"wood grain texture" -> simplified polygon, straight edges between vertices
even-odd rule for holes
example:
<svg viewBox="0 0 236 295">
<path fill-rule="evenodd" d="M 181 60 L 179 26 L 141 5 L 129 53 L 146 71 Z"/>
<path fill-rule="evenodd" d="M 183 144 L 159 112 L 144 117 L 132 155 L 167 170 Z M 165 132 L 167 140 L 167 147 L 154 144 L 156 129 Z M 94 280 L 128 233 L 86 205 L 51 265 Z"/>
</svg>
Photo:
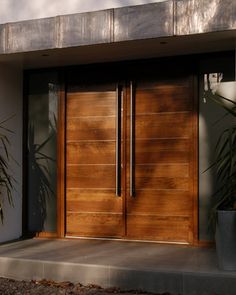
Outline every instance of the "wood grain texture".
<svg viewBox="0 0 236 295">
<path fill-rule="evenodd" d="M 152 163 L 163 164 L 174 163 L 181 164 L 188 163 L 190 158 L 189 152 L 191 144 L 191 139 L 185 139 L 181 138 L 175 139 L 171 138 L 165 139 L 154 139 L 150 138 L 144 139 L 140 139 L 136 138 L 135 145 L 135 161 L 137 165 L 145 163 L 146 164 L 154 164 Z"/>
<path fill-rule="evenodd" d="M 80 91 L 67 94 L 67 125 L 66 148 L 66 157 L 67 161 L 66 168 L 66 231 L 67 235 L 71 235 L 101 237 L 119 237 L 123 235 L 123 204 L 122 198 L 117 198 L 115 189 L 116 183 L 116 168 L 115 164 L 116 158 L 116 91 L 110 91 L 102 90 L 100 84 L 98 92 L 94 91 L 94 85 L 92 90 Z"/>
<path fill-rule="evenodd" d="M 193 138 L 195 134 L 193 130 L 194 104 L 190 79 L 176 79 L 156 83 L 152 81 L 136 83 L 135 96 L 135 147 L 133 152 L 135 153 L 135 164 L 134 169 L 135 181 L 135 197 L 130 197 L 129 188 L 126 195 L 127 221 L 127 236 L 136 239 L 141 239 L 191 243 L 193 242 L 193 165 L 194 161 L 193 146 Z M 129 164 L 128 163 L 127 182 L 130 182 Z M 127 158 L 129 159 L 131 151 L 127 150 Z"/>
<path fill-rule="evenodd" d="M 91 116 L 89 117 L 81 117 L 77 118 L 71 117 L 67 117 L 67 140 L 70 141 L 93 140 L 115 140 L 115 117 L 99 117 Z"/>
<path fill-rule="evenodd" d="M 115 141 L 85 141 L 83 142 L 68 142 L 67 145 L 67 164 L 104 164 L 102 163 L 111 164 L 115 165 Z"/>
<path fill-rule="evenodd" d="M 126 237 L 130 239 L 138 239 L 186 243 L 192 244 L 194 233 L 194 199 L 196 195 L 194 190 L 195 182 L 195 159 L 194 149 L 196 130 L 194 126 L 195 110 L 191 78 L 184 77 L 160 81 L 153 80 L 136 83 L 135 94 L 135 135 L 134 142 L 135 164 L 134 168 L 135 196 L 130 198 L 130 88 L 123 85 L 122 120 L 122 193 L 120 198 L 115 197 L 116 173 L 116 93 L 109 90 L 104 89 L 104 94 L 99 84 L 99 92 L 94 85 L 92 91 L 87 90 L 68 93 L 67 97 L 66 176 L 66 231 L 68 235 L 96 237 Z"/>
<path fill-rule="evenodd" d="M 151 240 L 170 242 L 178 242 L 189 243 L 189 231 L 191 230 L 189 217 L 181 216 L 162 216 L 147 214 L 146 216 L 145 214 L 133 215 L 129 214 L 127 218 L 127 232 L 128 232 L 127 236 L 132 239 Z"/>
<path fill-rule="evenodd" d="M 67 234 L 69 235 L 71 234 L 81 236 L 104 237 L 121 237 L 123 230 L 122 218 L 122 214 L 100 213 L 95 212 L 91 213 L 84 212 L 82 213 L 73 213 L 67 212 Z"/>
<path fill-rule="evenodd" d="M 172 85 L 168 86 L 165 87 L 161 86 L 155 88 L 143 89 L 137 90 L 138 101 L 136 109 L 136 113 L 139 114 L 146 113 L 150 113 L 150 109 L 154 113 L 164 112 L 168 111 L 169 112 L 192 111 L 192 106 L 191 101 L 188 96 L 188 87 L 177 87 Z M 165 99 L 162 98 L 165 97 Z"/>
<path fill-rule="evenodd" d="M 191 216 L 192 206 L 192 201 L 189 195 L 188 191 L 182 192 L 184 191 L 170 190 L 148 190 L 143 189 L 139 190 L 136 190 L 135 198 L 128 196 L 127 199 L 127 214 L 155 214 L 161 216 L 161 215 L 178 216 Z"/>
<path fill-rule="evenodd" d="M 113 92 L 106 92 L 86 92 L 68 93 L 67 98 L 67 113 L 68 117 L 93 116 L 114 116 L 116 115 L 114 106 L 115 104 L 116 97 Z M 77 107 L 79 103 L 79 108 Z"/>
<path fill-rule="evenodd" d="M 107 165 L 103 164 L 105 165 L 67 165 L 67 188 L 115 188 L 115 165 Z"/>
<path fill-rule="evenodd" d="M 166 138 L 181 137 L 185 137 L 189 138 L 191 131 L 191 112 L 176 112 L 174 113 L 160 113 L 154 114 L 152 113 L 140 115 L 136 115 L 135 128 L 136 138 Z M 138 105 L 138 99 L 136 103 Z"/>
<path fill-rule="evenodd" d="M 68 212 L 107 212 L 120 213 L 122 210 L 122 198 L 115 197 L 111 198 L 111 194 L 115 195 L 115 189 L 70 189 L 68 188 L 66 192 L 67 197 L 66 200 L 66 207 Z M 89 201 L 89 206 L 87 205 Z"/>
</svg>

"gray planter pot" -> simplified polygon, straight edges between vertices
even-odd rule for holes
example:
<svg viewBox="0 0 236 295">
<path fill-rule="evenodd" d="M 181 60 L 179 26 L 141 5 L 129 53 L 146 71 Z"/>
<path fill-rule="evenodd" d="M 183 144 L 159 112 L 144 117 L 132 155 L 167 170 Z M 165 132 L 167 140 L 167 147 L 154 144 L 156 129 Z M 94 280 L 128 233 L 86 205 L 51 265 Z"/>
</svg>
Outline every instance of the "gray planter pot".
<svg viewBox="0 0 236 295">
<path fill-rule="evenodd" d="M 218 258 L 219 268 L 223 270 L 236 270 L 236 211 L 218 210 L 217 213 L 216 236 L 216 246 L 217 254 Z"/>
</svg>

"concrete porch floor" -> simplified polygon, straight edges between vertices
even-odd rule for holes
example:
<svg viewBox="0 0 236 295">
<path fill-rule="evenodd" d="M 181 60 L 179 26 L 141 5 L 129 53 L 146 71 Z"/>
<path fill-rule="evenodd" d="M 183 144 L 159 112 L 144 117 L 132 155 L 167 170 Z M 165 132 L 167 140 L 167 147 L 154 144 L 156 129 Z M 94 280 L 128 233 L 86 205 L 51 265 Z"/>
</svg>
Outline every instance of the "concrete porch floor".
<svg viewBox="0 0 236 295">
<path fill-rule="evenodd" d="M 104 287 L 119 287 L 123 289 L 141 289 L 146 291 L 160 293 L 169 292 L 175 295 L 179 294 L 184 295 L 236 295 L 236 272 L 230 272 L 220 271 L 217 266 L 216 254 L 214 249 L 196 248 L 181 246 L 150 243 L 125 242 L 119 241 L 85 240 L 60 240 L 38 239 L 30 239 L 0 246 L 0 276 L 9 278 L 29 280 L 34 279 L 41 279 L 45 278 L 57 281 L 66 281 L 79 282 L 86 285 L 90 283 L 100 285 Z"/>
</svg>

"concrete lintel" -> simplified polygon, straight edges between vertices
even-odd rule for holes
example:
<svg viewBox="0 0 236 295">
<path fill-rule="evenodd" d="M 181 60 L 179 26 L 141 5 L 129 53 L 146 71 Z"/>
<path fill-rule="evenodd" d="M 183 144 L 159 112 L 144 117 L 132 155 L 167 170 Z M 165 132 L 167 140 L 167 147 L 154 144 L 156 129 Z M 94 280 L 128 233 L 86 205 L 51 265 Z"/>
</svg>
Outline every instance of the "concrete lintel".
<svg viewBox="0 0 236 295">
<path fill-rule="evenodd" d="M 57 25 L 56 27 L 57 17 L 53 18 L 49 18 L 34 20 L 15 23 L 10 23 L 5 25 L 6 34 L 5 49 L 5 53 L 11 53 L 33 51 L 37 50 L 50 49 L 55 48 L 57 39 Z"/>
<path fill-rule="evenodd" d="M 144 5 L 128 7 L 120 8 L 114 10 L 114 41 L 122 41 L 144 39 L 160 37 L 165 37 L 174 35 L 173 26 L 173 1 L 166 1 L 159 3 L 155 3 L 148 5 Z"/>
<path fill-rule="evenodd" d="M 7 54 L 51 49 L 77 47 L 86 45 L 107 44 L 124 41 L 144 40 L 163 37 L 179 36 L 213 32 L 221 32 L 227 30 L 236 30 L 236 1 L 232 0 L 167 0 L 167 1 L 135 6 L 69 15 L 59 16 L 50 18 L 40 19 L 0 25 L 0 54 Z"/>
<path fill-rule="evenodd" d="M 177 35 L 185 35 L 205 33 L 220 31 L 236 29 L 236 1 L 234 0 L 176 0 L 176 21 Z"/>
<path fill-rule="evenodd" d="M 0 54 L 3 53 L 5 53 L 5 39 L 6 41 L 5 27 L 4 25 L 0 25 Z"/>
<path fill-rule="evenodd" d="M 69 47 L 87 45 L 105 43 L 109 43 L 113 41 L 112 35 L 113 21 L 113 10 L 112 9 L 108 10 L 70 15 L 60 16 L 60 19 L 58 47 L 62 48 Z"/>
</svg>

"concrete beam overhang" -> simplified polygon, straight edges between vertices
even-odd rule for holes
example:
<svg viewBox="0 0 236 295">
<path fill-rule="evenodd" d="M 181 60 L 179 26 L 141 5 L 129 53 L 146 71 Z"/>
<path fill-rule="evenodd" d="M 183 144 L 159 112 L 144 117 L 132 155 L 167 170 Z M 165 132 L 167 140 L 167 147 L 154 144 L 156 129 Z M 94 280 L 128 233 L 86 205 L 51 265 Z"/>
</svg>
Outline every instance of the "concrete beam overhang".
<svg viewBox="0 0 236 295">
<path fill-rule="evenodd" d="M 235 31 L 226 31 L 224 32 L 218 32 L 207 34 L 199 34 L 191 36 L 157 38 L 151 39 L 131 41 L 102 44 L 87 46 L 81 46 L 68 48 L 33 51 L 24 53 L 6 54 L 0 55 L 0 63 L 12 64 L 17 65 L 24 69 L 42 68 L 55 67 L 71 65 L 96 63 L 131 60 L 142 59 L 155 58 L 173 56 L 194 54 L 209 53 L 234 50 L 235 40 Z"/>
<path fill-rule="evenodd" d="M 168 1 L 143 5 L 112 9 L 100 11 L 69 15 L 58 16 L 50 18 L 40 19 L 0 25 L 0 55 L 4 54 L 23 53 L 44 50 L 61 49 L 102 44 L 114 44 L 122 42 L 186 36 L 208 33 L 227 31 L 234 31 L 235 37 L 236 23 L 236 1 L 232 0 L 168 0 Z"/>
</svg>

